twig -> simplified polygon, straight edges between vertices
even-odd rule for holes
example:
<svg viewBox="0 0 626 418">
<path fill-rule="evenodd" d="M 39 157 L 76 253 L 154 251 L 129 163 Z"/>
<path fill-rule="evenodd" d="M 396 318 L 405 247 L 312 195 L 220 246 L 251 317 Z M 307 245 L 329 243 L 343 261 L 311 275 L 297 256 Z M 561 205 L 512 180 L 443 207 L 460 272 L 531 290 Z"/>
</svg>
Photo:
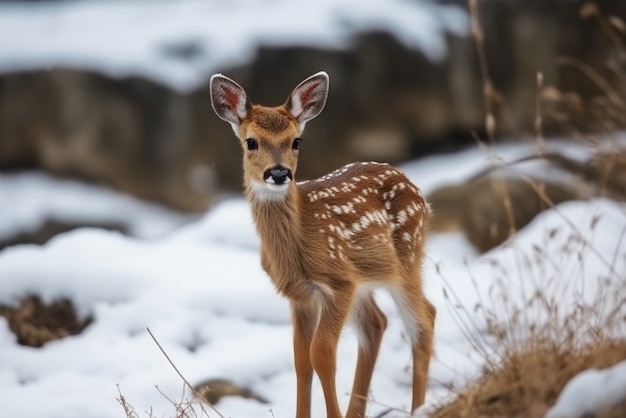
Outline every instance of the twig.
<svg viewBox="0 0 626 418">
<path fill-rule="evenodd" d="M 485 48 L 484 47 L 484 34 L 480 25 L 477 0 L 469 0 L 469 5 L 471 21 L 471 34 L 474 39 L 476 46 L 480 68 L 483 80 L 483 95 L 485 110 L 485 127 L 489 140 L 493 141 L 495 135 L 496 123 L 495 117 L 493 111 L 492 101 L 494 94 L 494 87 L 490 77 Z"/>
<path fill-rule="evenodd" d="M 573 57 L 564 57 L 566 56 L 557 58 L 557 63 L 562 66 L 571 66 L 577 69 L 591 80 L 603 91 L 610 102 L 621 110 L 625 109 L 626 105 L 622 99 L 615 92 L 609 81 L 600 74 L 589 65 Z"/>
<path fill-rule="evenodd" d="M 138 418 L 138 416 L 136 412 L 133 408 L 126 400 L 121 391 L 119 384 L 117 384 L 117 388 L 119 396 L 120 397 L 116 399 L 123 409 L 127 418 Z"/>
<path fill-rule="evenodd" d="M 543 132 L 542 98 L 543 84 L 544 78 L 542 72 L 537 72 L 536 79 L 536 111 L 534 127 L 535 129 L 535 134 L 538 142 L 539 148 L 538 153 L 541 158 L 546 152 L 546 147 Z"/>
<path fill-rule="evenodd" d="M 192 392 L 198 399 L 203 399 L 202 395 L 195 389 L 183 375 L 176 366 L 170 358 L 156 338 L 148 327 L 146 329 L 148 333 L 164 356 L 175 371 L 185 384 Z M 225 418 L 210 402 L 206 401 L 206 402 L 215 413 L 221 418 Z M 202 410 L 206 413 L 201 403 Z"/>
<path fill-rule="evenodd" d="M 399 412 L 408 416 L 410 416 L 410 412 L 407 411 L 400 408 L 394 407 L 377 401 L 370 396 L 369 397 L 358 394 L 349 394 L 353 397 L 361 399 L 366 401 L 366 402 L 374 404 L 385 407 L 387 409 L 372 418 L 381 418 L 390 412 L 393 411 Z"/>
</svg>

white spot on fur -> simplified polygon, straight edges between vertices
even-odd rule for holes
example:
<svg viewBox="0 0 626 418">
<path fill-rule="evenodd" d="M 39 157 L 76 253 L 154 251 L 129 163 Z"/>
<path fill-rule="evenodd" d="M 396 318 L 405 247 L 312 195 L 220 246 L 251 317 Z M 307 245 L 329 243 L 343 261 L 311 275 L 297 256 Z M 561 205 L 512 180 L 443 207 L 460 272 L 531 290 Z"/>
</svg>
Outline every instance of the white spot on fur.
<svg viewBox="0 0 626 418">
<path fill-rule="evenodd" d="M 405 210 L 400 210 L 402 211 L 399 211 L 396 217 L 397 221 L 398 226 L 402 226 L 406 223 L 408 219 L 407 214 Z"/>
</svg>

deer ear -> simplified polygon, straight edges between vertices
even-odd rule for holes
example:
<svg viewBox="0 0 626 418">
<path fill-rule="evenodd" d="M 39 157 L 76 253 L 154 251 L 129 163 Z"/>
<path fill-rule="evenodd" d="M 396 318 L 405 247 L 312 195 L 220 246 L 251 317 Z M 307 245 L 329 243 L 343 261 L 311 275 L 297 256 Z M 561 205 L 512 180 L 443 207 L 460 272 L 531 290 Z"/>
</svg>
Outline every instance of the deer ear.
<svg viewBox="0 0 626 418">
<path fill-rule="evenodd" d="M 230 123 L 237 135 L 241 121 L 246 118 L 252 106 L 243 88 L 231 79 L 220 74 L 214 74 L 210 80 L 210 88 L 211 104 L 216 114 L 225 121 Z"/>
<path fill-rule="evenodd" d="M 320 114 L 324 107 L 327 99 L 329 86 L 329 77 L 327 73 L 322 71 L 315 74 L 306 79 L 297 86 L 286 101 L 285 105 L 287 109 L 297 120 L 300 125 L 300 129 L 303 130 L 306 123 Z"/>
</svg>

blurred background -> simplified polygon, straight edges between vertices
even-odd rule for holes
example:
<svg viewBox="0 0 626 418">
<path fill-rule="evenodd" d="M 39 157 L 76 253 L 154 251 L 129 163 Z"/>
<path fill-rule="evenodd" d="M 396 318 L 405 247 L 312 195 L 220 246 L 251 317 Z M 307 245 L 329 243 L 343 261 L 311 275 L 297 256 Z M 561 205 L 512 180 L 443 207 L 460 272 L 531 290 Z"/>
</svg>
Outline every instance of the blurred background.
<svg viewBox="0 0 626 418">
<path fill-rule="evenodd" d="M 0 2 L 0 172 L 7 174 L 32 170 L 100 184 L 190 215 L 203 212 L 219 199 L 241 191 L 240 148 L 229 126 L 216 117 L 210 107 L 208 80 L 213 73 L 222 72 L 243 85 L 253 102 L 274 105 L 282 103 L 297 83 L 314 72 L 326 70 L 331 78 L 330 96 L 324 114 L 306 127 L 299 173 L 301 179 L 319 176 L 352 160 L 378 160 L 397 164 L 437 153 L 445 153 L 476 146 L 477 142 L 536 141 L 538 137 L 594 137 L 622 128 L 626 120 L 626 26 L 626 3 L 622 0 L 477 0 L 473 25 L 469 0 L 322 0 L 304 3 L 281 0 L 132 0 L 20 1 Z M 64 225 L 47 225 L 54 231 Z"/>
</svg>

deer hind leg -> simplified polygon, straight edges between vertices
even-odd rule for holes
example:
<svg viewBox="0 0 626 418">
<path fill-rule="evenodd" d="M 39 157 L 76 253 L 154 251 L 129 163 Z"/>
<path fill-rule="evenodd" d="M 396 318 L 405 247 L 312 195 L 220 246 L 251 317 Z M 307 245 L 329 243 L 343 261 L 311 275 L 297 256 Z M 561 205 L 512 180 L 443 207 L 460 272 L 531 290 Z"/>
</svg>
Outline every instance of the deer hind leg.
<svg viewBox="0 0 626 418">
<path fill-rule="evenodd" d="M 317 310 L 310 307 L 303 307 L 298 305 L 292 304 L 292 318 L 294 329 L 293 341 L 294 353 L 294 357 L 297 385 L 296 412 L 296 417 L 301 418 L 309 418 L 311 413 L 311 390 L 313 371 L 313 367 L 311 361 L 310 350 L 313 333 L 317 324 Z"/>
<path fill-rule="evenodd" d="M 433 349 L 434 325 L 436 313 L 435 307 L 422 295 L 420 314 L 417 315 L 420 326 L 420 332 L 418 337 L 418 341 L 413 343 L 413 390 L 411 411 L 413 411 L 423 404 L 425 400 L 425 394 L 427 386 L 429 367 Z"/>
<path fill-rule="evenodd" d="M 359 342 L 359 348 L 357 364 L 350 403 L 347 411 L 346 418 L 365 418 L 365 413 L 368 393 L 376 360 L 378 356 L 381 341 L 387 325 L 387 321 L 386 317 L 376 304 L 373 296 L 371 293 L 360 298 L 356 303 L 353 309 L 353 319 Z"/>
<path fill-rule="evenodd" d="M 412 396 L 411 413 L 424 403 L 428 377 L 429 366 L 432 355 L 436 309 L 424 296 L 421 289 L 421 279 L 413 277 L 412 281 L 405 281 L 400 289 L 396 289 L 392 294 L 404 323 L 412 348 L 413 369 L 412 382 Z"/>
</svg>

